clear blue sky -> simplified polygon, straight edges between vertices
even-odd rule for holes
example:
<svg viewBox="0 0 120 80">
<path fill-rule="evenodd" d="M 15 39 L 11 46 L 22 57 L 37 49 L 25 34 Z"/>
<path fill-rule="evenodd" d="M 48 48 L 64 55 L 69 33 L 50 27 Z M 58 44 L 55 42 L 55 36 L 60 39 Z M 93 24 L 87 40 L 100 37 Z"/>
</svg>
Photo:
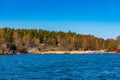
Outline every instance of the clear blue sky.
<svg viewBox="0 0 120 80">
<path fill-rule="evenodd" d="M 77 33 L 84 34 L 89 34 L 97 36 L 95 37 L 110 38 L 114 38 L 119 35 L 120 35 L 120 0 L 0 0 L 0 27 L 5 27 L 24 28 L 32 28 L 50 30 L 61 31 L 65 31 L 65 32 L 70 30 Z"/>
</svg>

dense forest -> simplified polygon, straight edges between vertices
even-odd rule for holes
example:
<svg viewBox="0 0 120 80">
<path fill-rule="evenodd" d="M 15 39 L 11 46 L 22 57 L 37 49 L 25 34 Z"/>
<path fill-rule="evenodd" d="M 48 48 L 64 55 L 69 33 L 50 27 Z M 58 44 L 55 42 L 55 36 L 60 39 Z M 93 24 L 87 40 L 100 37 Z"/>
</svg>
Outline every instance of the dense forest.
<svg viewBox="0 0 120 80">
<path fill-rule="evenodd" d="M 34 48 L 38 49 L 40 51 L 47 51 L 52 50 L 50 51 L 63 50 L 81 50 L 107 50 L 109 51 L 119 49 L 120 40 L 120 36 L 117 37 L 116 40 L 112 39 L 107 39 L 105 40 L 101 38 L 98 38 L 92 35 L 89 35 L 77 34 L 74 32 L 68 31 L 70 32 L 66 32 L 58 31 L 60 32 L 54 31 L 48 31 L 40 29 L 20 29 L 4 28 L 0 28 L 0 51 L 1 53 L 10 52 L 11 50 L 19 52 L 27 52 L 29 49 Z"/>
</svg>

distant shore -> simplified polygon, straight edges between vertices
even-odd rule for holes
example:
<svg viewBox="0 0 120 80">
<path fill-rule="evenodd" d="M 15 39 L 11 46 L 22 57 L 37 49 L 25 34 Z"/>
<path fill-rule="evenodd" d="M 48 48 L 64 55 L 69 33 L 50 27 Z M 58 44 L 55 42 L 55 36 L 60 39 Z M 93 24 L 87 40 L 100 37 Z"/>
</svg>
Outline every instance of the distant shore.
<svg viewBox="0 0 120 80">
<path fill-rule="evenodd" d="M 111 52 L 107 52 L 93 51 L 40 51 L 38 52 L 34 52 L 20 53 L 12 53 L 0 54 L 1 55 L 8 55 L 21 54 L 117 54 L 119 53 Z"/>
<path fill-rule="evenodd" d="M 44 51 L 35 53 L 36 54 L 82 54 L 86 52 L 83 51 Z M 34 52 L 33 51 L 33 53 L 34 53 Z"/>
<path fill-rule="evenodd" d="M 37 52 L 31 52 L 34 54 L 94 54 L 92 53 L 97 54 L 104 54 L 102 53 L 114 54 L 116 52 L 106 52 L 94 51 L 41 51 Z"/>
<path fill-rule="evenodd" d="M 109 39 L 103 40 L 105 39 L 95 37 L 94 35 L 90 35 L 78 34 L 74 32 L 68 31 L 69 32 L 55 31 L 50 31 L 38 29 L 20 29 L 4 28 L 0 28 L 0 54 L 2 55 L 7 54 L 5 55 L 16 54 L 32 53 L 35 54 L 91 54 L 106 53 L 119 53 L 120 51 L 120 39 L 119 35 L 117 39 Z"/>
</svg>

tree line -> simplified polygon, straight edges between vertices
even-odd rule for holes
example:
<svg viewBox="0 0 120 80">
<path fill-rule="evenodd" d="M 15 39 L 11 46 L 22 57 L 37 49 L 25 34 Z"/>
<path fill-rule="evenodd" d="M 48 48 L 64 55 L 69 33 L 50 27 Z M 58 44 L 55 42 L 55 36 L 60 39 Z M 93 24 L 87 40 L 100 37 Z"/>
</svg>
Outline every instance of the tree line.
<svg viewBox="0 0 120 80">
<path fill-rule="evenodd" d="M 103 38 L 98 38 L 92 35 L 88 35 L 78 34 L 74 32 L 68 31 L 69 32 L 57 31 L 50 31 L 39 29 L 21 29 L 5 28 L 0 28 L 0 44 L 1 44 L 0 48 L 1 52 L 4 48 L 8 48 L 10 50 L 12 49 L 9 47 L 4 47 L 3 44 L 7 44 L 5 45 L 9 46 L 13 45 L 16 46 L 16 50 L 19 51 L 26 51 L 30 48 L 36 48 L 40 51 L 45 50 L 53 50 L 51 51 L 60 50 L 109 50 L 107 51 L 115 50 L 119 48 L 120 40 L 120 36 L 119 36 L 115 39 L 108 39 L 104 40 Z"/>
</svg>

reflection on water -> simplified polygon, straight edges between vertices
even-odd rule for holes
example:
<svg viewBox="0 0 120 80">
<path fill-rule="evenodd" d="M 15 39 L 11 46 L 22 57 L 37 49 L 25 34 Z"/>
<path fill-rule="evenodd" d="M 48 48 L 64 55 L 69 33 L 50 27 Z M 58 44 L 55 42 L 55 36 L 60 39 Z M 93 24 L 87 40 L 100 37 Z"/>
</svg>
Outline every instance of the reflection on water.
<svg viewBox="0 0 120 80">
<path fill-rule="evenodd" d="M 73 55 L 67 54 L 63 55 L 59 55 L 53 54 L 49 55 L 41 54 L 43 55 L 37 54 L 38 55 L 32 54 L 23 54 L 21 55 L 1 55 L 0 58 L 0 80 L 2 79 L 5 80 L 34 80 L 32 79 L 37 80 L 119 80 L 120 78 L 120 55 L 118 54 L 115 55 L 111 54 L 110 55 L 104 54 L 92 54 L 76 55 L 78 54 Z"/>
</svg>

